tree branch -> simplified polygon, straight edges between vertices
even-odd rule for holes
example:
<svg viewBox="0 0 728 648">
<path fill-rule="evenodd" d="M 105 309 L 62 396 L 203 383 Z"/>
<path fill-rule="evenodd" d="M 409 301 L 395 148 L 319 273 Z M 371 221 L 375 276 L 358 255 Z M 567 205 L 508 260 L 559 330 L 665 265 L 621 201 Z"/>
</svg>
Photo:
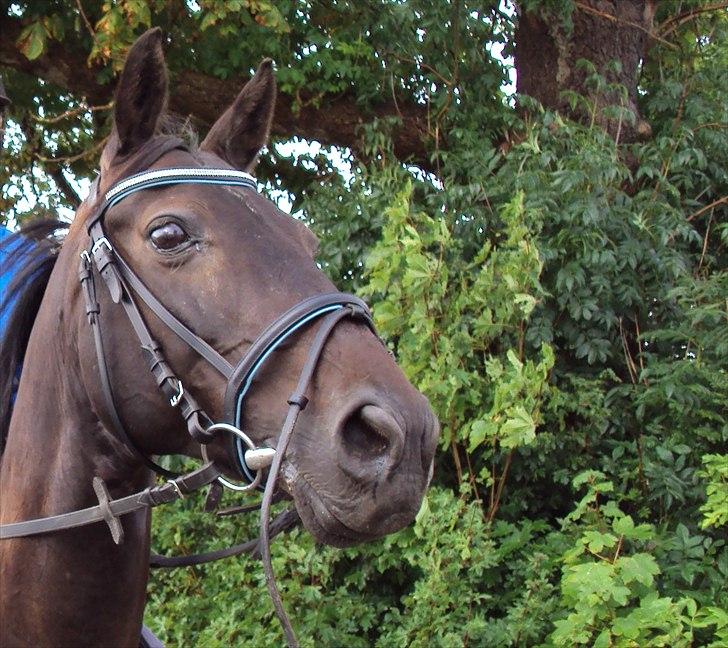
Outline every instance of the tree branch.
<svg viewBox="0 0 728 648">
<path fill-rule="evenodd" d="M 697 210 L 687 217 L 686 221 L 690 222 L 704 213 L 714 208 L 719 205 L 724 204 L 728 204 L 728 196 L 724 196 Z"/>
<path fill-rule="evenodd" d="M 297 110 L 294 97 L 281 93 L 278 99 L 272 130 L 275 135 L 287 138 L 295 136 L 318 141 L 325 145 L 348 147 L 358 154 L 362 146 L 360 127 L 375 118 L 398 116 L 402 124 L 393 131 L 394 152 L 400 160 L 408 160 L 431 171 L 427 146 L 427 106 L 402 101 L 384 100 L 367 110 L 358 105 L 353 93 L 324 99 L 324 107 L 314 107 L 309 100 L 313 98 L 302 91 L 299 95 L 303 105 Z M 88 66 L 86 52 L 69 37 L 62 43 L 49 40 L 42 55 L 30 62 L 15 46 L 22 28 L 21 22 L 11 17 L 0 15 L 0 64 L 48 81 L 94 105 L 108 104 L 113 95 L 113 84 L 100 85 L 97 80 L 100 68 Z M 226 107 L 230 105 L 247 79 L 220 79 L 192 70 L 173 70 L 169 106 L 171 110 L 185 117 L 191 117 L 202 130 L 210 126 Z"/>
<path fill-rule="evenodd" d="M 588 5 L 583 2 L 576 0 L 574 3 L 578 9 L 585 12 L 618 24 L 622 24 L 639 30 L 643 32 L 653 39 L 674 50 L 679 49 L 676 45 L 666 40 L 660 36 L 653 30 L 647 28 L 643 25 L 599 10 Z"/>
<path fill-rule="evenodd" d="M 69 182 L 65 176 L 61 167 L 49 165 L 45 167 L 45 169 L 63 194 L 67 202 L 71 205 L 74 210 L 80 206 L 81 200 L 77 192 Z"/>
<path fill-rule="evenodd" d="M 673 17 L 666 20 L 660 25 L 658 30 L 664 38 L 665 37 L 685 23 L 704 13 L 715 11 L 728 8 L 728 2 L 724 1 L 709 5 L 695 8 Z"/>
</svg>

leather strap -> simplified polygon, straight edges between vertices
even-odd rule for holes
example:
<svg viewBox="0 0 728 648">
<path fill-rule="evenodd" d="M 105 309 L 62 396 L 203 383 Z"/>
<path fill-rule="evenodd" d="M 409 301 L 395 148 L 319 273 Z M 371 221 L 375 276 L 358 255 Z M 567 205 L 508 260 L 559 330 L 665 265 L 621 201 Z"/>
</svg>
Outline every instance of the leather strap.
<svg viewBox="0 0 728 648">
<path fill-rule="evenodd" d="M 244 554 L 259 555 L 261 547 L 261 538 L 257 537 L 245 542 L 221 549 L 197 554 L 178 556 L 166 556 L 154 553 L 150 557 L 150 568 L 174 568 L 194 566 Z M 271 538 L 296 526 L 301 521 L 295 508 L 279 513 L 270 523 L 270 534 Z"/>
<path fill-rule="evenodd" d="M 87 525 L 92 523 L 117 519 L 123 515 L 146 508 L 152 508 L 162 504 L 172 502 L 209 484 L 217 479 L 221 474 L 219 469 L 210 461 L 197 470 L 160 485 L 148 488 L 120 499 L 110 500 L 102 497 L 99 505 L 67 513 L 27 521 L 12 523 L 0 526 L 0 539 L 16 538 L 43 534 Z M 122 540 L 115 537 L 117 544 Z"/>
<path fill-rule="evenodd" d="M 163 135 L 156 136 L 137 152 L 126 156 L 117 156 L 115 167 L 124 169 L 125 177 L 132 177 L 150 166 L 171 150 L 188 150 L 187 146 L 183 140 L 175 136 Z M 97 221 L 103 217 L 109 202 L 104 195 L 102 200 L 98 201 L 94 210 L 86 223 L 87 231 Z M 98 197 L 96 193 L 100 186 L 100 176 L 92 186 L 92 199 Z"/>
<path fill-rule="evenodd" d="M 143 452 L 139 448 L 128 435 L 118 413 L 114 398 L 105 354 L 100 322 L 100 307 L 96 298 L 96 291 L 92 265 L 88 254 L 82 254 L 79 267 L 79 277 L 86 306 L 87 317 L 93 333 L 100 383 L 106 406 L 106 411 L 115 434 L 137 459 L 153 471 L 168 478 L 176 477 L 177 473 L 170 471 L 155 463 Z"/>
<path fill-rule="evenodd" d="M 300 396 L 306 392 L 326 342 L 337 324 L 345 317 L 356 314 L 356 305 L 332 312 L 326 316 L 318 329 L 293 394 L 289 399 L 289 409 L 278 442 L 274 459 L 270 469 L 262 500 L 260 518 L 260 542 L 267 587 L 277 615 L 283 627 L 289 647 L 295 648 L 299 646 L 295 633 L 286 613 L 276 585 L 271 559 L 270 544 L 271 533 L 270 520 L 270 510 L 283 459 L 289 443 L 299 415 L 302 409 Z"/>
<path fill-rule="evenodd" d="M 300 302 L 279 317 L 260 334 L 237 365 L 233 375 L 228 382 L 224 404 L 224 418 L 240 429 L 242 425 L 242 403 L 258 370 L 273 351 L 288 337 L 296 331 L 313 320 L 333 311 L 347 308 L 351 315 L 362 317 L 373 332 L 374 325 L 366 305 L 363 301 L 353 295 L 342 293 L 328 293 L 313 296 Z M 239 439 L 230 437 L 230 451 L 236 462 L 239 469 L 251 484 L 254 478 L 244 459 L 244 450 Z M 308 402 L 305 394 L 293 394 L 288 400 L 297 399 L 303 410 Z"/>
<path fill-rule="evenodd" d="M 165 325 L 202 357 L 210 363 L 225 379 L 229 379 L 233 372 L 233 366 L 204 340 L 195 334 L 169 311 L 149 290 L 128 265 L 124 259 L 116 251 L 116 258 L 120 272 L 123 278 L 140 298 Z"/>
<path fill-rule="evenodd" d="M 172 407 L 178 407 L 187 425 L 189 433 L 198 443 L 207 443 L 213 439 L 206 433 L 202 422 L 209 419 L 192 395 L 184 389 L 181 381 L 172 371 L 163 354 L 160 346 L 153 337 L 136 303 L 125 279 L 119 272 L 119 264 L 122 260 L 103 234 L 102 222 L 97 222 L 91 229 L 93 259 L 99 272 L 106 283 L 113 300 L 122 305 L 144 351 L 151 371 L 155 377 L 158 386 L 168 399 Z M 209 345 L 196 336 L 177 320 L 155 299 L 149 306 L 156 315 L 160 317 L 160 309 L 180 327 L 196 340 L 198 344 L 209 348 L 211 353 L 227 364 Z M 137 282 L 143 287 L 141 281 L 134 276 Z"/>
<path fill-rule="evenodd" d="M 292 327 L 301 322 L 306 316 L 329 306 L 348 305 L 352 307 L 351 313 L 363 318 L 366 324 L 375 332 L 374 325 L 366 303 L 354 295 L 343 293 L 335 292 L 315 295 L 300 302 L 284 313 L 261 332 L 244 356 L 235 367 L 229 379 L 225 397 L 224 415 L 226 420 L 234 421 L 236 416 L 236 398 L 244 381 L 253 367 L 268 349 Z"/>
</svg>

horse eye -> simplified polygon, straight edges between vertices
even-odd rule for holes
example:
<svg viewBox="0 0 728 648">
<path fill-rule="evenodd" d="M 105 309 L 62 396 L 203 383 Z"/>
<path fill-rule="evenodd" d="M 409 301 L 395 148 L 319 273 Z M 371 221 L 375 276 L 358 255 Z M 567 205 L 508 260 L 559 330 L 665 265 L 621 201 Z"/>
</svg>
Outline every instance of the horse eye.
<svg viewBox="0 0 728 648">
<path fill-rule="evenodd" d="M 152 242 L 157 249 L 168 251 L 178 247 L 189 240 L 189 237 L 182 227 L 176 223 L 169 222 L 154 229 L 150 232 L 150 237 Z"/>
</svg>

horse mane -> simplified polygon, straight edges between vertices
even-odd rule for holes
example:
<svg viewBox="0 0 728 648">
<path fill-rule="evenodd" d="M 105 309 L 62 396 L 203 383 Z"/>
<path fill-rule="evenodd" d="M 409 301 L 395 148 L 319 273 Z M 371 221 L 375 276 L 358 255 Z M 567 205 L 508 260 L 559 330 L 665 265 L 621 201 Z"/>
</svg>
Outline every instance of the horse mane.
<svg viewBox="0 0 728 648">
<path fill-rule="evenodd" d="M 31 332 L 69 223 L 54 219 L 44 219 L 28 223 L 17 232 L 0 241 L 0 274 L 14 273 L 6 291 L 0 298 L 0 312 L 8 315 L 4 330 L 0 331 L 0 455 L 4 449 L 12 412 L 14 394 Z"/>
</svg>

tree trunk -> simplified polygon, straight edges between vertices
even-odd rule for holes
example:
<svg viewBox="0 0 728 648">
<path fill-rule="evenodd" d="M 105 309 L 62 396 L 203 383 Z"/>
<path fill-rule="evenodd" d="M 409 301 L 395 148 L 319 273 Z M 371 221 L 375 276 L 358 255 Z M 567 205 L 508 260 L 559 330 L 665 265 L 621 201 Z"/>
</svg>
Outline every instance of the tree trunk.
<svg viewBox="0 0 728 648">
<path fill-rule="evenodd" d="M 535 98 L 547 108 L 554 109 L 587 123 L 593 120 L 619 141 L 628 141 L 651 136 L 651 127 L 641 116 L 636 102 L 638 77 L 641 61 L 651 41 L 650 35 L 656 6 L 654 0 L 574 0 L 571 26 L 564 17 L 544 10 L 520 13 L 516 35 L 515 63 L 517 71 L 517 91 Z M 588 79 L 590 71 L 578 62 L 582 59 L 589 60 L 606 83 L 598 85 Z M 622 106 L 634 114 L 634 121 L 621 117 L 612 110 L 604 110 L 609 106 Z M 574 91 L 584 96 L 588 102 L 579 102 L 575 108 L 564 91 Z M 618 84 L 626 88 L 626 96 L 609 85 Z"/>
<path fill-rule="evenodd" d="M 0 76 L 0 154 L 2 153 L 3 147 L 4 136 L 5 128 L 5 111 L 6 107 L 10 102 L 6 94 L 2 79 Z"/>
</svg>

